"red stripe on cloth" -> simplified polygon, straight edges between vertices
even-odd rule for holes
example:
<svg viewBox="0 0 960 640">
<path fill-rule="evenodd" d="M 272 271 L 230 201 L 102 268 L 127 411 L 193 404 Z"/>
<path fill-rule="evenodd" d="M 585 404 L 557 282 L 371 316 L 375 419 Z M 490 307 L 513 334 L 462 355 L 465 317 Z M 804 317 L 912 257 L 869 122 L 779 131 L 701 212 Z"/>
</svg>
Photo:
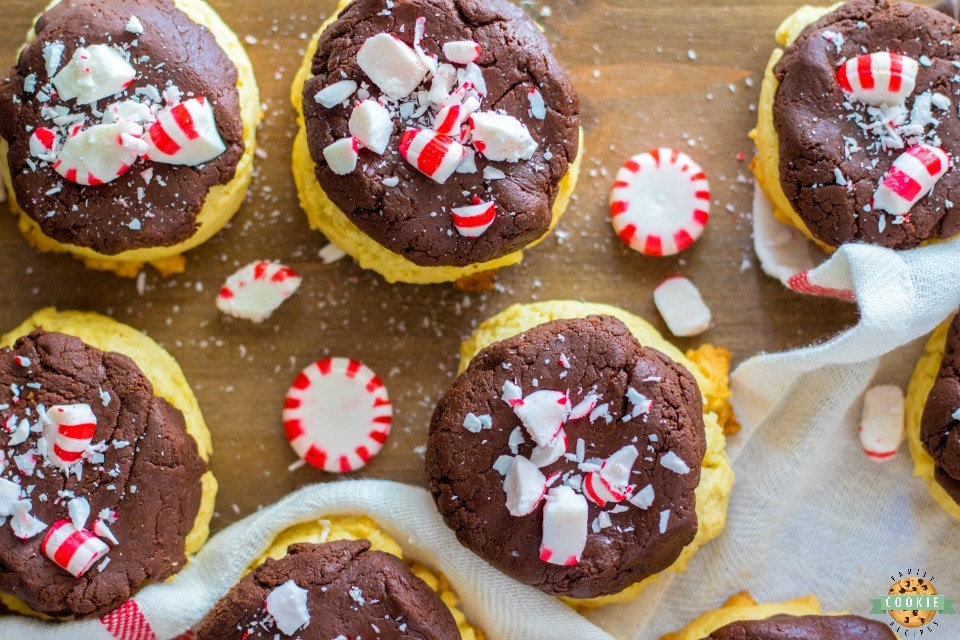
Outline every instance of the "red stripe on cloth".
<svg viewBox="0 0 960 640">
<path fill-rule="evenodd" d="M 855 301 L 856 297 L 854 291 L 847 289 L 838 289 L 814 284 L 809 281 L 809 272 L 803 271 L 793 275 L 787 280 L 787 286 L 791 289 L 798 292 L 813 295 L 832 297 L 848 301 Z"/>
<path fill-rule="evenodd" d="M 158 640 L 156 636 L 134 599 L 130 599 L 114 611 L 101 617 L 100 621 L 106 630 L 118 640 Z"/>
</svg>

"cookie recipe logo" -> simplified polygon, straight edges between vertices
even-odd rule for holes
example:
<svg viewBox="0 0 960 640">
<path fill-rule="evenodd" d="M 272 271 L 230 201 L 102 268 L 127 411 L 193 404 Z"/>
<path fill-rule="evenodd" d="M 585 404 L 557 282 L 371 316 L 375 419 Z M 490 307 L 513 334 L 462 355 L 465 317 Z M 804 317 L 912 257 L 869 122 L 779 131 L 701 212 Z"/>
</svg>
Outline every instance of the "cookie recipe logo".
<svg viewBox="0 0 960 640">
<path fill-rule="evenodd" d="M 933 583 L 935 578 L 924 571 L 910 569 L 891 576 L 893 583 L 884 597 L 871 599 L 871 615 L 887 613 L 891 619 L 890 626 L 896 633 L 905 638 L 919 637 L 934 632 L 940 625 L 940 621 L 935 619 L 938 614 L 954 614 L 954 600 L 947 599 L 939 593 Z"/>
</svg>

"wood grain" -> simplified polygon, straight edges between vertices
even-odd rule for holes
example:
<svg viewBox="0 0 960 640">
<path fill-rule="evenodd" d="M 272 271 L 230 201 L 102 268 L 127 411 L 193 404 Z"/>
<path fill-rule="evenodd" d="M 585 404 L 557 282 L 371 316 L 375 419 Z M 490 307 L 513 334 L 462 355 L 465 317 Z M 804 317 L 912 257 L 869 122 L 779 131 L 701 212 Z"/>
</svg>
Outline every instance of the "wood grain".
<svg viewBox="0 0 960 640">
<path fill-rule="evenodd" d="M 148 270 L 142 294 L 135 281 L 84 270 L 72 258 L 34 253 L 18 233 L 12 216 L 0 215 L 0 328 L 10 328 L 40 306 L 96 310 L 146 331 L 176 356 L 194 387 L 214 436 L 213 468 L 220 481 L 216 530 L 305 484 L 336 479 L 313 469 L 286 470 L 295 459 L 281 428 L 281 403 L 288 385 L 302 367 L 320 357 L 339 355 L 363 360 L 385 380 L 395 406 L 395 427 L 383 453 L 358 475 L 424 484 L 422 461 L 414 450 L 425 443 L 430 412 L 456 370 L 458 344 L 478 322 L 517 301 L 576 298 L 616 304 L 646 317 L 666 331 L 652 303 L 652 289 L 670 274 L 683 274 L 698 284 L 715 317 L 713 327 L 699 339 L 676 340 L 683 348 L 707 341 L 730 348 L 737 363 L 757 352 L 778 350 L 820 340 L 855 322 L 857 310 L 850 304 L 795 295 L 761 272 L 752 249 L 750 209 L 752 186 L 746 160 L 754 151 L 746 134 L 753 123 L 760 78 L 778 22 L 802 2 L 759 0 L 674 0 L 555 0 L 523 4 L 541 23 L 581 94 L 586 137 L 584 170 L 574 199 L 555 235 L 530 252 L 522 265 L 500 272 L 495 291 L 468 295 L 449 286 L 390 285 L 346 259 L 326 266 L 317 256 L 326 239 L 309 229 L 298 205 L 288 162 L 296 122 L 287 94 L 308 37 L 333 8 L 334 0 L 289 0 L 279 5 L 253 0 L 209 0 L 247 44 L 258 75 L 266 115 L 259 137 L 263 152 L 247 202 L 227 228 L 189 256 L 186 273 L 165 279 Z M 712 218 L 704 237 L 681 256 L 654 260 L 629 251 L 611 232 L 605 204 L 613 174 L 626 157 L 656 146 L 678 147 L 693 155 L 707 171 L 713 191 Z M 214 306 L 214 296 L 227 276 L 241 265 L 261 257 L 283 261 L 304 275 L 303 287 L 270 320 L 258 325 L 225 317 Z M 0 57 L 10 65 L 35 13 L 45 1 L 5 0 L 0 3 Z"/>
</svg>

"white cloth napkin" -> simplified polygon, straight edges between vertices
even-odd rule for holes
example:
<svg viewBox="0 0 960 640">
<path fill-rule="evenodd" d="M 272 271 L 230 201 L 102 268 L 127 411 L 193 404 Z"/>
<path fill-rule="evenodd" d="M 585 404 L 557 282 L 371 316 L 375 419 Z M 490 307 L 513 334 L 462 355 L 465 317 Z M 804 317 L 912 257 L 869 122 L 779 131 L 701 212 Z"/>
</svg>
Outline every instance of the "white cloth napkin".
<svg viewBox="0 0 960 640">
<path fill-rule="evenodd" d="M 759 601 L 783 600 L 811 593 L 818 595 L 826 611 L 844 611 L 869 616 L 870 600 L 885 594 L 899 572 L 924 570 L 948 599 L 960 595 L 960 566 L 955 561 L 959 525 L 932 501 L 922 480 L 913 476 L 913 465 L 905 444 L 892 462 L 876 463 L 862 453 L 857 430 L 865 389 L 885 382 L 905 388 L 928 333 L 960 306 L 960 240 L 900 252 L 864 245 L 846 245 L 817 267 L 805 241 L 760 211 L 755 221 L 758 254 L 767 273 L 787 283 L 807 282 L 806 292 L 856 299 L 860 312 L 859 324 L 827 340 L 785 353 L 756 355 L 741 364 L 731 376 L 735 408 L 744 430 L 727 441 L 736 476 L 725 533 L 698 553 L 686 573 L 660 583 L 659 591 L 635 603 L 606 608 L 589 616 L 617 638 L 653 638 L 679 627 L 703 611 L 720 605 L 729 595 L 748 588 Z M 960 616 L 940 615 L 932 638 L 960 638 Z"/>
<path fill-rule="evenodd" d="M 613 640 L 610 636 L 550 596 L 509 579 L 460 545 L 452 531 L 443 523 L 427 490 L 388 481 L 374 480 L 349 480 L 306 487 L 231 526 L 212 537 L 204 547 L 171 582 L 146 587 L 118 611 L 103 618 L 63 624 L 54 624 L 10 616 L 0 620 L 0 640 L 163 640 L 176 637 L 200 621 L 213 604 L 240 578 L 248 564 L 265 550 L 277 533 L 294 524 L 335 514 L 370 516 L 401 544 L 407 557 L 421 561 L 447 577 L 470 621 L 485 631 L 488 638 L 543 640 L 574 638 L 586 640 Z"/>
</svg>

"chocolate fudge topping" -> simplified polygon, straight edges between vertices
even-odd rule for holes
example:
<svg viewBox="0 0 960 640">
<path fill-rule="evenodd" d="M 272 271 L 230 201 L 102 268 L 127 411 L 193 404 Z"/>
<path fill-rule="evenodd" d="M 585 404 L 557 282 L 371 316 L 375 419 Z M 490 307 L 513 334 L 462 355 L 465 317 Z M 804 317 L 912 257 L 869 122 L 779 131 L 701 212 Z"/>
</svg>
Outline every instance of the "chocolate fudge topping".
<svg viewBox="0 0 960 640">
<path fill-rule="evenodd" d="M 110 256 L 132 249 L 170 246 L 186 241 L 197 231 L 197 218 L 211 187 L 231 181 L 244 150 L 243 125 L 240 115 L 236 68 L 209 31 L 175 8 L 172 0 L 65 0 L 42 15 L 36 25 L 37 38 L 22 51 L 17 64 L 0 83 L 0 135 L 11 145 L 7 157 L 19 206 L 39 225 L 44 234 L 60 242 L 85 247 Z M 52 117 L 73 114 L 85 116 L 81 121 L 87 125 L 100 124 L 103 110 L 115 101 L 133 99 L 162 107 L 170 84 L 179 88 L 183 100 L 202 96 L 212 105 L 219 132 L 228 150 L 205 165 L 189 166 L 137 160 L 123 176 L 105 185 L 83 186 L 61 177 L 49 163 L 30 155 L 30 133 L 38 127 L 55 128 L 65 140 L 66 126 L 56 126 Z M 74 100 L 47 99 L 54 90 L 46 61 L 55 58 L 51 44 L 60 43 L 64 46 L 59 69 L 63 69 L 80 45 L 113 44 L 125 50 L 138 76 L 119 96 L 104 98 L 91 105 L 80 105 Z M 143 26 L 143 33 L 133 33 L 126 28 L 133 15 Z"/>
<path fill-rule="evenodd" d="M 942 148 L 951 158 L 960 153 L 960 119 L 957 114 L 956 92 L 960 84 L 954 61 L 960 58 L 960 38 L 957 21 L 932 9 L 906 2 L 890 5 L 884 0 L 852 0 L 806 28 L 787 50 L 774 69 L 779 84 L 773 108 L 780 155 L 780 180 L 783 191 L 812 234 L 831 247 L 858 240 L 901 250 L 916 246 L 923 240 L 948 237 L 960 233 L 960 208 L 951 203 L 960 202 L 960 171 L 949 170 L 927 195 L 914 204 L 906 215 L 896 216 L 873 207 L 874 193 L 896 158 L 912 145 L 922 142 Z M 902 107 L 876 109 L 845 95 L 837 81 L 837 69 L 847 60 L 864 54 L 885 51 L 902 54 L 920 62 L 915 89 Z"/>
<path fill-rule="evenodd" d="M 548 232 L 558 185 L 578 151 L 579 99 L 542 34 L 521 10 L 504 0 L 355 0 L 322 35 L 311 65 L 314 76 L 304 85 L 303 102 L 308 142 L 318 181 L 329 198 L 365 233 L 388 249 L 421 266 L 463 266 L 495 259 L 524 247 Z M 407 127 L 431 129 L 434 109 L 409 114 L 417 96 L 390 102 L 358 66 L 357 53 L 365 40 L 379 33 L 390 33 L 412 47 L 418 17 L 426 17 L 422 50 L 445 63 L 443 44 L 471 39 L 482 48 L 476 63 L 481 69 L 487 92 L 480 105 L 481 111 L 498 111 L 514 117 L 524 124 L 538 147 L 529 160 L 492 162 L 477 152 L 474 171 L 453 174 L 443 185 L 434 182 L 405 161 L 398 152 L 401 137 Z M 357 169 L 345 175 L 334 174 L 322 153 L 326 146 L 349 135 L 348 122 L 357 99 L 365 93 L 390 105 L 395 127 L 384 155 L 360 148 Z M 450 209 L 471 204 L 472 195 L 497 205 L 493 224 L 478 238 L 464 237 L 454 229 Z M 327 109 L 314 99 L 319 90 L 343 79 L 354 80 L 362 89 L 345 103 Z M 542 96 L 546 112 L 537 114 L 533 106 L 534 89 Z M 491 171 L 506 174 L 504 178 L 484 178 Z M 429 79 L 422 88 L 432 88 Z"/>
<path fill-rule="evenodd" d="M 426 460 L 428 482 L 443 519 L 465 545 L 514 578 L 553 594 L 584 598 L 613 593 L 668 567 L 695 535 L 697 528 L 695 494 L 706 448 L 701 394 L 691 373 L 658 351 L 640 345 L 620 321 L 605 315 L 582 319 L 553 321 L 487 347 L 476 356 L 437 405 L 430 427 Z M 543 532 L 543 504 L 527 516 L 513 517 L 505 505 L 504 478 L 496 468 L 499 457 L 515 455 L 531 458 L 534 446 L 511 405 L 502 399 L 506 382 L 518 385 L 524 398 L 542 389 L 569 393 L 569 403 L 575 408 L 592 393 L 595 407 L 584 416 L 564 422 L 568 453 L 539 470 L 547 477 L 559 472 L 555 482 L 585 493 L 585 473 L 622 448 L 633 445 L 639 454 L 632 467 L 633 498 L 600 507 L 588 499 L 587 540 L 578 564 L 563 566 L 539 560 Z M 468 429 L 470 414 L 489 417 L 489 428 Z"/>
<path fill-rule="evenodd" d="M 18 432 L 0 428 L 0 441 L 5 462 L 0 465 L 0 477 L 21 486 L 21 498 L 30 501 L 29 514 L 48 527 L 25 540 L 17 537 L 10 518 L 0 525 L 0 590 L 26 602 L 34 610 L 56 616 L 89 616 L 102 614 L 121 604 L 145 583 L 161 581 L 181 569 L 185 564 L 184 542 L 195 521 L 201 498 L 200 476 L 207 470 L 193 439 L 186 433 L 182 413 L 155 395 L 150 382 L 128 356 L 97 350 L 75 337 L 38 329 L 17 341 L 12 349 L 0 348 L 0 425 L 19 425 L 25 420 L 32 429 L 24 442 L 14 445 Z M 84 527 L 91 532 L 101 519 L 117 540 L 106 557 L 77 579 L 41 552 L 40 545 L 50 526 L 69 516 L 68 501 L 74 497 L 87 499 L 91 511 Z M 42 438 L 41 408 L 88 403 L 97 419 L 92 445 L 81 464 L 68 475 L 49 461 Z"/>
<path fill-rule="evenodd" d="M 960 313 L 954 317 L 947 335 L 944 354 L 936 380 L 927 398 L 921 421 L 921 441 L 935 463 L 935 480 L 942 486 L 955 502 L 960 503 L 960 427 L 953 415 L 960 407 Z"/>
<path fill-rule="evenodd" d="M 852 615 L 836 616 L 822 616 L 816 615 L 800 616 L 778 615 L 764 620 L 738 621 L 722 627 L 703 640 L 894 640 L 897 636 L 888 626 L 881 622 Z"/>
<path fill-rule="evenodd" d="M 198 640 L 238 640 L 250 638 L 276 638 L 278 633 L 275 623 L 264 608 L 265 599 L 276 588 L 291 580 L 306 592 L 309 622 L 294 635 L 301 640 L 330 640 L 334 638 L 377 638 L 381 640 L 459 640 L 460 632 L 450 612 L 437 594 L 400 559 L 388 553 L 371 550 L 368 540 L 341 540 L 323 544 L 299 543 L 288 546 L 288 555 L 279 560 L 267 559 L 262 565 L 246 576 L 223 597 L 200 624 L 197 635 Z"/>
</svg>

